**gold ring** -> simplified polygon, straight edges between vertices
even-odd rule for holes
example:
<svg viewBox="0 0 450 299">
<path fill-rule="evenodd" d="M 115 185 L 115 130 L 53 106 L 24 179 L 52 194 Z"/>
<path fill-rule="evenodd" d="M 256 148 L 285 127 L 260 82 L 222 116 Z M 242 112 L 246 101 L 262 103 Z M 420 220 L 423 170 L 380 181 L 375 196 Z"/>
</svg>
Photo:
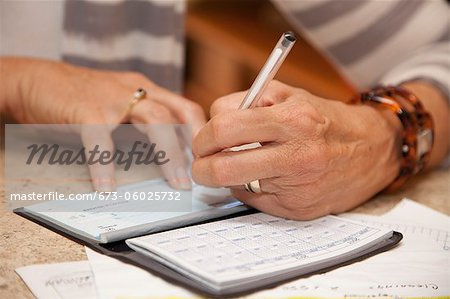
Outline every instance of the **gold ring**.
<svg viewBox="0 0 450 299">
<path fill-rule="evenodd" d="M 254 193 L 262 193 L 259 180 L 255 180 L 251 182 L 245 184 L 244 187 L 247 192 Z"/>
<path fill-rule="evenodd" d="M 123 115 L 122 120 L 126 120 L 128 119 L 131 112 L 135 105 L 140 101 L 146 98 L 147 93 L 145 89 L 141 88 L 139 88 L 134 92 L 133 97 L 133 98 L 129 103 L 125 110 Z"/>
</svg>

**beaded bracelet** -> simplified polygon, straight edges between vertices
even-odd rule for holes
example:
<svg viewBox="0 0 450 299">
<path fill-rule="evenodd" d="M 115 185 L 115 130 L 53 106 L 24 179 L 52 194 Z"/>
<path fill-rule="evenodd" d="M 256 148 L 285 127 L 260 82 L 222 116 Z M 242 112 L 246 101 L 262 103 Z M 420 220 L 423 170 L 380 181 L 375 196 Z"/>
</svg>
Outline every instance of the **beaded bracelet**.
<svg viewBox="0 0 450 299">
<path fill-rule="evenodd" d="M 430 157 L 434 139 L 434 125 L 431 115 L 426 111 L 418 98 L 413 94 L 404 88 L 396 86 L 379 86 L 369 91 L 361 93 L 358 97 L 351 99 L 350 103 L 367 104 L 378 109 L 388 109 L 396 113 L 403 127 L 401 135 L 402 143 L 400 150 L 402 159 L 399 173 L 397 177 L 384 191 L 390 192 L 397 190 L 411 177 L 424 169 Z"/>
</svg>

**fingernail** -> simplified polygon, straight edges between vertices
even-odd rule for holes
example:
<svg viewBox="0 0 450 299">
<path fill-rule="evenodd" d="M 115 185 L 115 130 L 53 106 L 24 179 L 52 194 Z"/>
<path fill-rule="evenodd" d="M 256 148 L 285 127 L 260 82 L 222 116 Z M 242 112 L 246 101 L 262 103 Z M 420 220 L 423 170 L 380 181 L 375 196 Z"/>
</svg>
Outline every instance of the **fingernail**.
<svg viewBox="0 0 450 299">
<path fill-rule="evenodd" d="M 111 192 L 115 190 L 115 181 L 112 179 L 107 178 L 105 179 L 98 179 L 93 182 L 95 190 L 101 192 Z"/>
<path fill-rule="evenodd" d="M 175 178 L 168 182 L 174 187 L 178 189 L 187 190 L 191 190 L 192 188 L 192 183 L 190 178 L 187 172 L 183 167 L 180 167 L 176 169 L 175 174 Z"/>
</svg>

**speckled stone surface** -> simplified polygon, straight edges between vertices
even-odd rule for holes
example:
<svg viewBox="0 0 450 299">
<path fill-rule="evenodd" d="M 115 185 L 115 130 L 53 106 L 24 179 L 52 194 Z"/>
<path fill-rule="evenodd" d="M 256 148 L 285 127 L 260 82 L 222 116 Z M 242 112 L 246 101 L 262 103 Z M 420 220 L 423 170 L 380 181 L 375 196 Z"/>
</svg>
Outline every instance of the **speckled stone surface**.
<svg viewBox="0 0 450 299">
<path fill-rule="evenodd" d="M 14 214 L 6 209 L 3 172 L 1 172 L 0 209 L 0 298 L 33 298 L 32 294 L 14 270 L 19 267 L 33 264 L 52 263 L 71 261 L 85 260 L 86 256 L 83 247 L 63 237 Z M 371 214 L 381 214 L 389 210 L 404 197 L 410 198 L 444 213 L 450 214 L 450 170 L 436 170 L 416 178 L 409 183 L 400 191 L 394 194 L 377 196 L 353 211 Z M 3 157 L 0 157 L 0 165 L 4 165 Z"/>
</svg>

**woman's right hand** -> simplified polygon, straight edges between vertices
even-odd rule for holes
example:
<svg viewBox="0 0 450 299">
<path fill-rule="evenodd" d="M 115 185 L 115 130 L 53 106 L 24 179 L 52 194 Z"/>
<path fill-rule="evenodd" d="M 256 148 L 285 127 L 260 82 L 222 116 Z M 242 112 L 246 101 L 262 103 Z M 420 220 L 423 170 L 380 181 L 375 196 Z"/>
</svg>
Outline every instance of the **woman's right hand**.
<svg viewBox="0 0 450 299">
<path fill-rule="evenodd" d="M 357 206 L 381 190 L 394 180 L 398 173 L 400 165 L 398 154 L 401 125 L 396 116 L 389 111 L 383 113 L 371 107 L 359 105 L 352 105 L 316 96 L 304 90 L 273 81 L 269 85 L 254 109 L 238 110 L 239 105 L 247 92 L 234 93 L 217 100 L 211 108 L 212 118 L 200 131 L 194 139 L 193 150 L 196 159 L 193 164 L 193 176 L 196 182 L 203 185 L 215 187 L 230 187 L 234 196 L 245 203 L 263 212 L 292 219 L 308 220 L 332 213 L 341 213 Z M 243 185 L 259 179 L 261 193 L 248 192 Z M 260 147 L 238 151 L 224 151 L 227 149 L 256 142 L 262 143 Z"/>
</svg>

